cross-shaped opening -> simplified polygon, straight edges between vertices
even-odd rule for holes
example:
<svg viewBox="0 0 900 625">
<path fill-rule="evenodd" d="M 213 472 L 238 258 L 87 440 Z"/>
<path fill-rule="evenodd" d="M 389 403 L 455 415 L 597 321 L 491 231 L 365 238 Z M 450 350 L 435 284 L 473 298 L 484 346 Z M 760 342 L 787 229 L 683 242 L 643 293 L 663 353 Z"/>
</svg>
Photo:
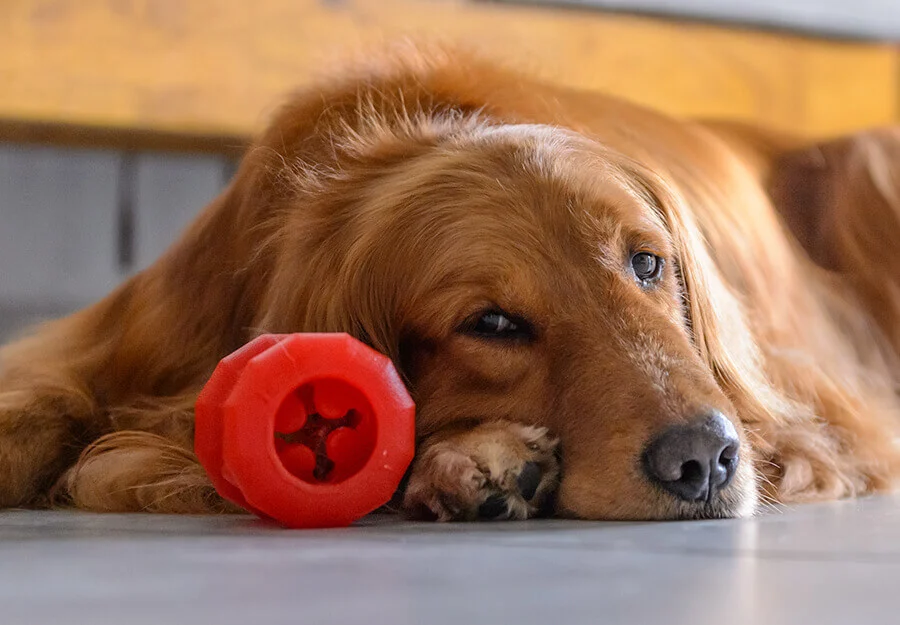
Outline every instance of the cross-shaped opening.
<svg viewBox="0 0 900 625">
<path fill-rule="evenodd" d="M 313 477 L 319 481 L 325 481 L 334 469 L 335 463 L 327 455 L 327 438 L 336 430 L 343 428 L 356 428 L 360 419 L 359 415 L 355 410 L 351 410 L 339 419 L 328 419 L 317 413 L 309 414 L 302 428 L 288 433 L 276 432 L 274 437 L 288 444 L 301 444 L 312 450 L 315 455 L 315 467 L 313 471 Z"/>
</svg>

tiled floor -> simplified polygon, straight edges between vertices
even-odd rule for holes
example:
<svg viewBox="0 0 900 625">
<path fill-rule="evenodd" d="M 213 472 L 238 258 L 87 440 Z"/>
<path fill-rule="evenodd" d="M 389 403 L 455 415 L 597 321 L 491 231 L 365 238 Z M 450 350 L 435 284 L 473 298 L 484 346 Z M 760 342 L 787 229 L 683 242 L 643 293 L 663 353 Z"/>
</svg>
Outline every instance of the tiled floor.
<svg viewBox="0 0 900 625">
<path fill-rule="evenodd" d="M 14 511 L 0 513 L 0 622 L 4 625 L 84 624 L 299 625 L 514 624 L 519 625 L 618 624 L 715 625 L 900 624 L 900 496 L 797 508 L 745 521 L 614 524 L 561 521 L 460 525 L 405 524 L 384 517 L 347 530 L 289 531 L 267 526 L 248 517 L 205 518 Z"/>
</svg>

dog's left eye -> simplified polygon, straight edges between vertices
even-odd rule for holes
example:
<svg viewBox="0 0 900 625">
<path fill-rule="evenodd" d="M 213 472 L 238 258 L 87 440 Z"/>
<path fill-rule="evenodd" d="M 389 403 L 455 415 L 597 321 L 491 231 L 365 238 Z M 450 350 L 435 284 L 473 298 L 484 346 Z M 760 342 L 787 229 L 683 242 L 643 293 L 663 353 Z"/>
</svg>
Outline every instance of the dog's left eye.
<svg viewBox="0 0 900 625">
<path fill-rule="evenodd" d="M 646 283 L 653 282 L 659 279 L 662 273 L 663 259 L 653 254 L 646 252 L 640 252 L 633 255 L 631 259 L 631 265 L 635 275 L 639 281 Z"/>
<path fill-rule="evenodd" d="M 473 324 L 469 326 L 469 331 L 473 334 L 488 338 L 498 338 L 515 339 L 528 338 L 530 334 L 530 329 L 526 321 L 500 311 L 489 311 L 481 314 Z"/>
</svg>

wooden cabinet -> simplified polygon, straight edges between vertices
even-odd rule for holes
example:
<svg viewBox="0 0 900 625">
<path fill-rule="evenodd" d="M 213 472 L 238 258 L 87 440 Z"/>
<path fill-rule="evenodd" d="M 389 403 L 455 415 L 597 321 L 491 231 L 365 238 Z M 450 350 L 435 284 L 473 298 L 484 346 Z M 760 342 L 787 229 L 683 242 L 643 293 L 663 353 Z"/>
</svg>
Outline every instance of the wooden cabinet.
<svg viewBox="0 0 900 625">
<path fill-rule="evenodd" d="M 899 73 L 897 51 L 891 44 L 841 41 L 591 10 L 446 0 L 255 0 L 251 3 L 210 0 L 115 2 L 107 0 L 13 0 L 0 3 L 0 136 L 26 138 L 30 134 L 78 142 L 106 141 L 157 142 L 193 149 L 200 143 L 209 149 L 233 147 L 258 129 L 286 92 L 326 71 L 334 59 L 365 46 L 406 36 L 460 42 L 542 73 L 550 80 L 577 87 L 611 92 L 677 115 L 724 116 L 812 134 L 834 134 L 896 120 Z"/>
</svg>

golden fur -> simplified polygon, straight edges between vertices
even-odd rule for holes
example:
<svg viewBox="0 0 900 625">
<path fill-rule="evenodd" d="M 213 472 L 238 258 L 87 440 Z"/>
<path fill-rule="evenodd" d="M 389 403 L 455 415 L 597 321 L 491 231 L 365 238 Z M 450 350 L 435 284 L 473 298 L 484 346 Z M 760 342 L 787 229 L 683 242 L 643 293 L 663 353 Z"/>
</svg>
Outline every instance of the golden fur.
<svg viewBox="0 0 900 625">
<path fill-rule="evenodd" d="M 821 144 L 727 124 L 675 120 L 607 96 L 558 88 L 460 52 L 404 47 L 341 71 L 294 95 L 248 153 L 233 181 L 159 261 L 86 310 L 38 328 L 0 353 L 0 507 L 68 504 L 92 510 L 198 512 L 225 510 L 192 453 L 192 403 L 218 360 L 261 332 L 344 331 L 392 357 L 417 403 L 418 454 L 406 488 L 405 508 L 441 519 L 472 518 L 491 494 L 508 498 L 508 517 L 532 516 L 558 487 L 557 512 L 587 518 L 652 519 L 747 515 L 765 501 L 807 501 L 852 496 L 890 488 L 898 474 L 896 389 L 900 341 L 900 183 L 900 131 L 884 130 Z M 712 408 L 725 414 L 741 431 L 740 463 L 734 482 L 711 502 L 690 505 L 664 494 L 640 474 L 640 451 L 657 432 Z M 485 340 L 465 330 L 479 312 L 498 308 L 528 320 L 534 334 L 526 341 Z M 645 249 L 667 260 L 662 279 L 655 288 L 642 288 L 627 272 L 629 254 Z M 514 481 L 526 462 L 537 462 L 544 475 L 533 502 L 517 497 Z"/>
</svg>

